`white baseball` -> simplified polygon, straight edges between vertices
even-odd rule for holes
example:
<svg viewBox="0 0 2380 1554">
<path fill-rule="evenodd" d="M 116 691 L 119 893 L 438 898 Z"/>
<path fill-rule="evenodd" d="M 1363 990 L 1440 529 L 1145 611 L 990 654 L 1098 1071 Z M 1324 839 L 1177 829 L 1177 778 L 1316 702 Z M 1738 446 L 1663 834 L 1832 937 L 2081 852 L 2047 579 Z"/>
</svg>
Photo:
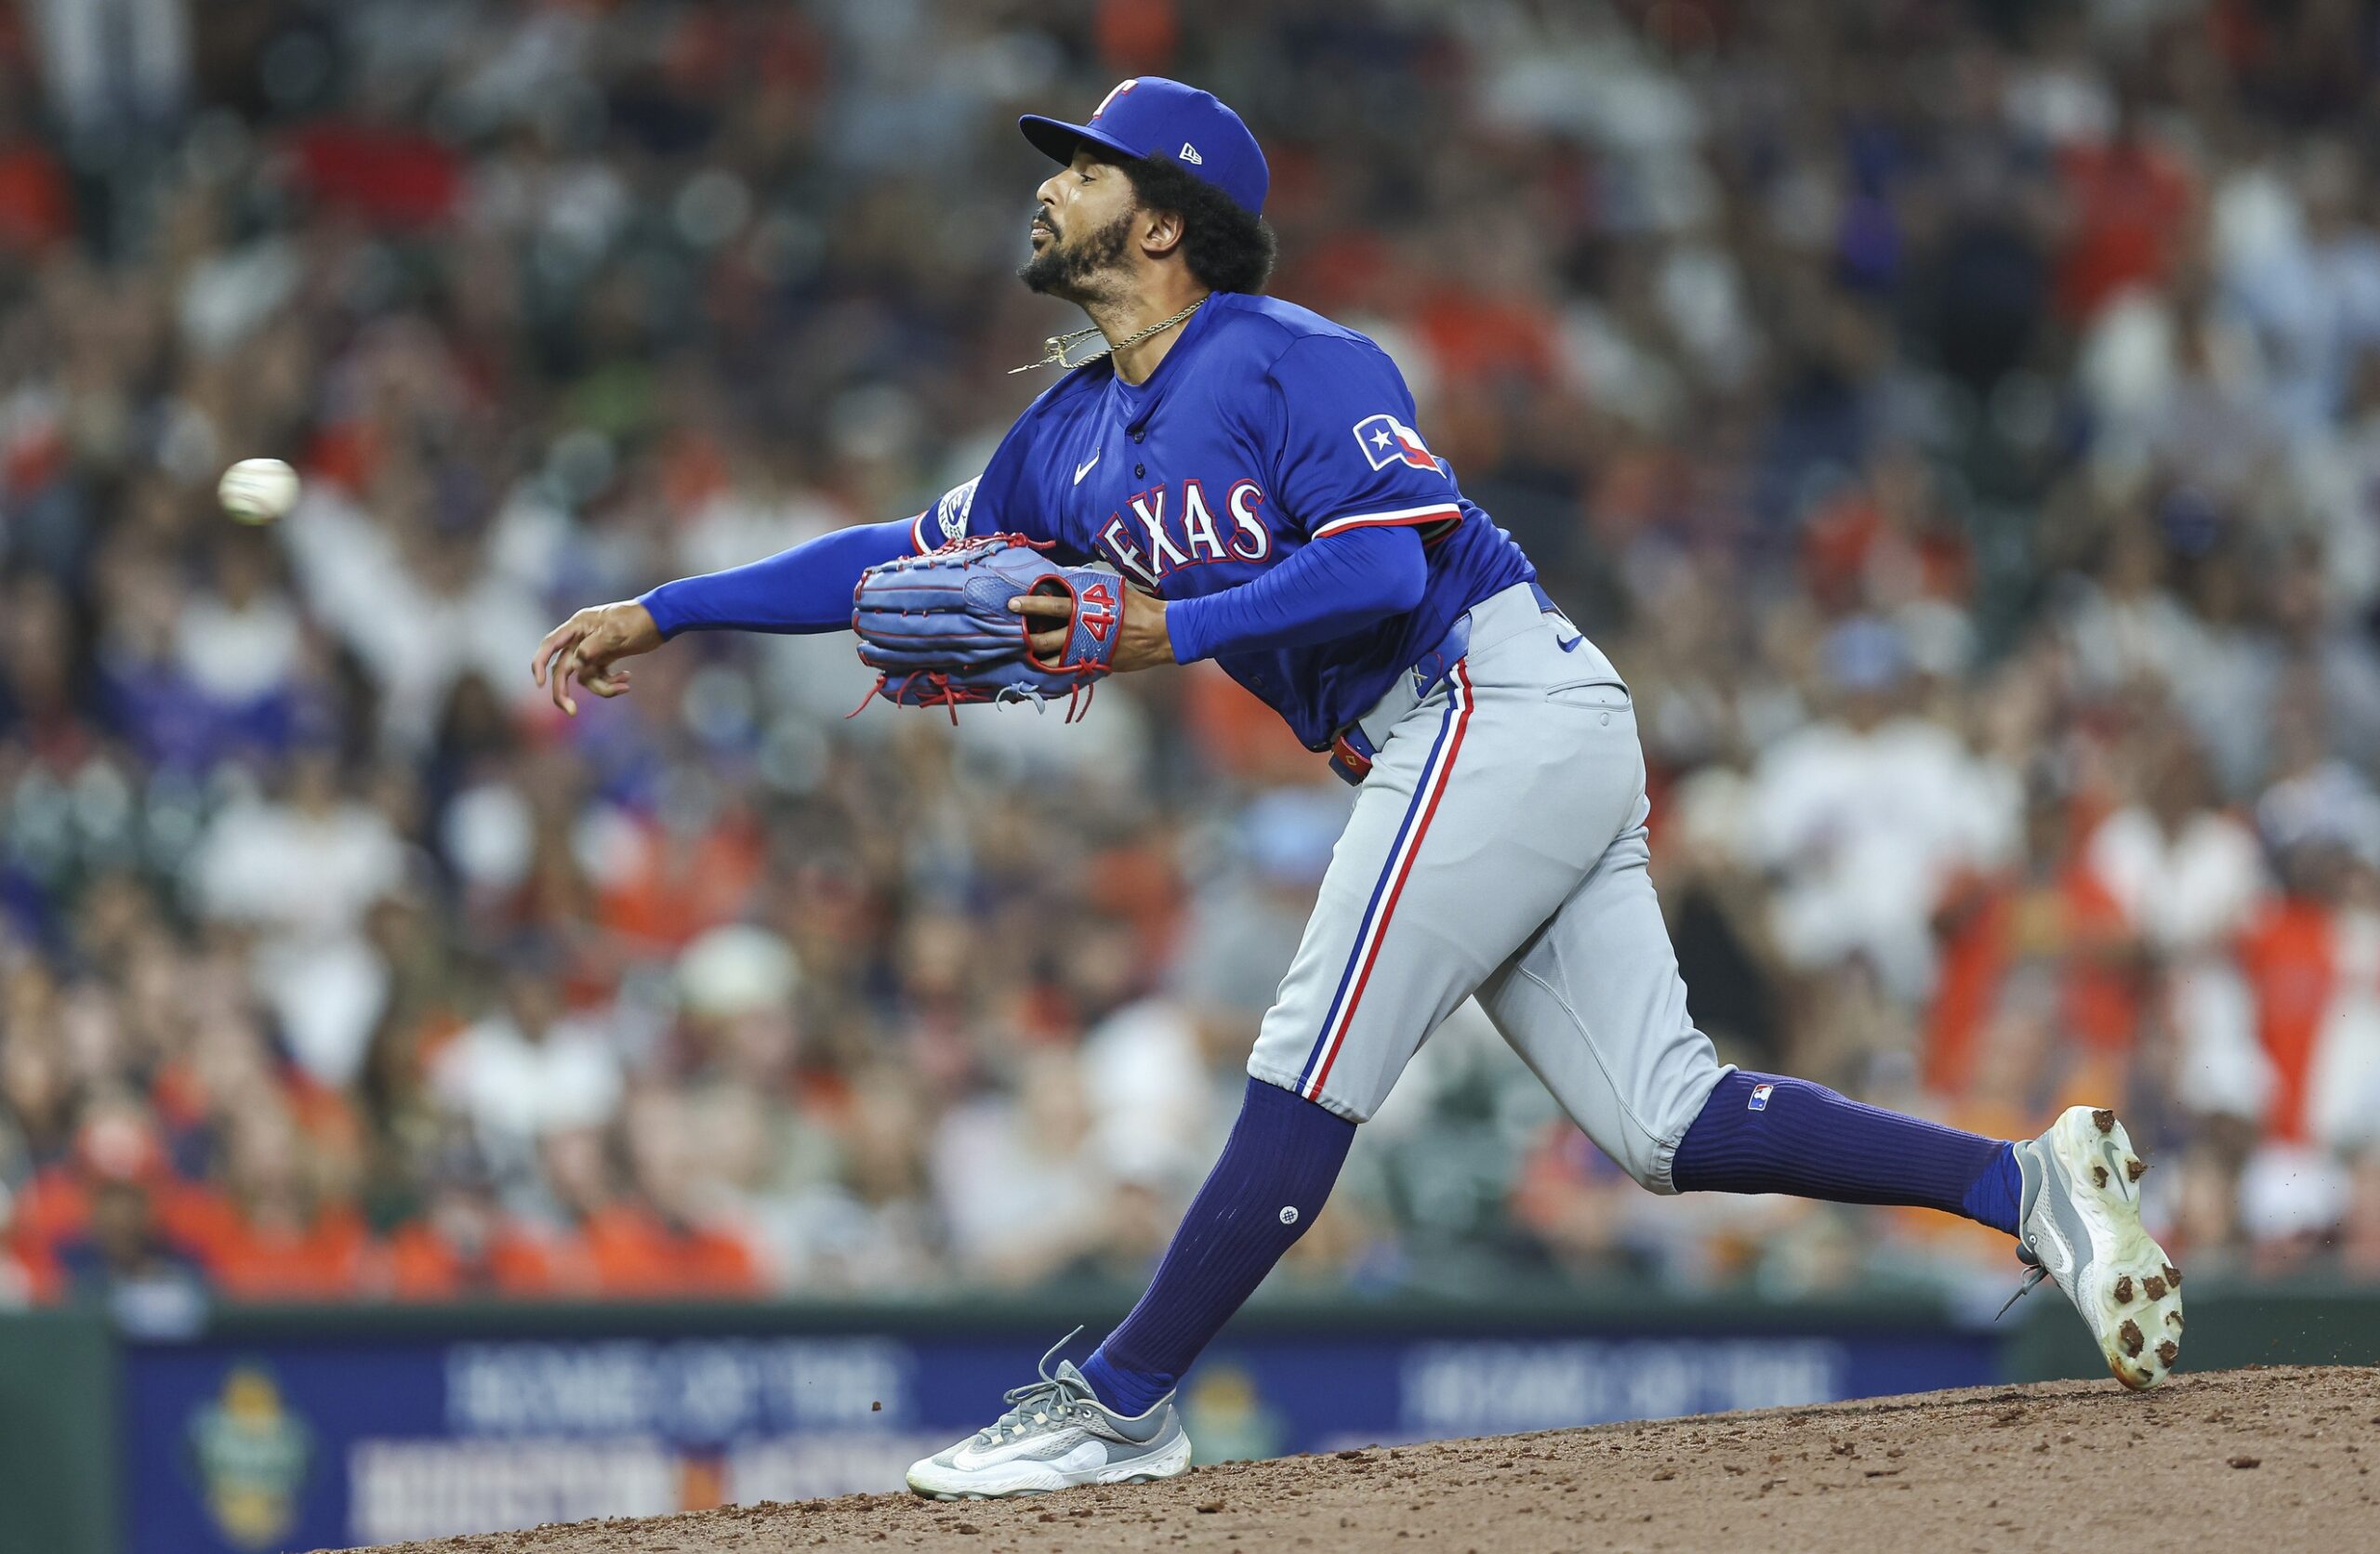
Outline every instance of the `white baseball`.
<svg viewBox="0 0 2380 1554">
<path fill-rule="evenodd" d="M 285 515 L 298 500 L 300 485 L 297 473 L 286 462 L 271 458 L 248 458 L 232 465 L 223 475 L 218 485 L 218 498 L 226 513 L 235 520 L 250 524 L 264 524 Z"/>
</svg>

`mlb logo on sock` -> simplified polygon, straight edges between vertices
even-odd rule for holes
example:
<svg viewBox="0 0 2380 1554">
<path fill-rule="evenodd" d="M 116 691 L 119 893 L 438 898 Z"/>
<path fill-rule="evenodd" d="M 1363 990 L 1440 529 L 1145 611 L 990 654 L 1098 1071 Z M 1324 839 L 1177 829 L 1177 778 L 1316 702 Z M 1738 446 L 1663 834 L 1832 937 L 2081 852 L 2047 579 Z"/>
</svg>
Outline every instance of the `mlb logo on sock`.
<svg viewBox="0 0 2380 1554">
<path fill-rule="evenodd" d="M 1747 1110 L 1754 1112 L 1765 1111 L 1774 1088 L 1773 1084 L 1764 1083 L 1755 1086 L 1750 1093 L 1747 1103 Z"/>
</svg>

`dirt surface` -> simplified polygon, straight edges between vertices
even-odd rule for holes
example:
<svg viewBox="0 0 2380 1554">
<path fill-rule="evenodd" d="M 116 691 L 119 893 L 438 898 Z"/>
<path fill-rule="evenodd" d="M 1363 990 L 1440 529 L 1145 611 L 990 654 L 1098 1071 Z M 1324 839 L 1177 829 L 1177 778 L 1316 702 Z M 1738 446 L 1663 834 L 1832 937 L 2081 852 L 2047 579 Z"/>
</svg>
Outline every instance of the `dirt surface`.
<svg viewBox="0 0 2380 1554">
<path fill-rule="evenodd" d="M 1808 1408 L 1719 1416 L 1204 1468 L 1167 1483 L 1075 1491 L 1008 1502 L 926 1503 L 898 1494 L 762 1506 L 397 1546 L 390 1554 L 771 1554 L 810 1548 L 1020 1550 L 1440 1550 L 1518 1554 L 1584 1549 L 1923 1551 L 2050 1547 L 2281 1552 L 2371 1548 L 2380 1521 L 2380 1370 L 2274 1367 L 2181 1376 L 2142 1396 L 2103 1381 L 1967 1389 Z"/>
</svg>

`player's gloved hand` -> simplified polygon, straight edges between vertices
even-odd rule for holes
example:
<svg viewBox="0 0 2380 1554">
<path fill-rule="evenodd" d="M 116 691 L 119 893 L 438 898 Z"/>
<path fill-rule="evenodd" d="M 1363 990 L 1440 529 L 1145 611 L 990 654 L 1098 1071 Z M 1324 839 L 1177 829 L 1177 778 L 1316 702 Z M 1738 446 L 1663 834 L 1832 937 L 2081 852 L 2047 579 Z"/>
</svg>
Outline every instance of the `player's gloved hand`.
<svg viewBox="0 0 2380 1554">
<path fill-rule="evenodd" d="M 1043 547 L 1012 534 L 961 538 L 925 555 L 900 559 L 867 570 L 854 592 L 853 626 L 862 661 L 879 671 L 878 694 L 901 705 L 955 707 L 967 703 L 1067 697 L 1072 717 L 1090 686 L 1109 672 L 1123 630 L 1124 589 L 1121 578 L 1108 570 L 1063 566 L 1048 558 Z M 1032 620 L 1012 608 L 1012 600 L 1044 597 L 1067 625 L 1034 636 Z"/>
<path fill-rule="evenodd" d="M 663 645 L 664 639 L 644 604 L 630 600 L 583 609 L 549 633 L 537 647 L 531 668 L 535 683 L 549 690 L 555 706 L 575 718 L 577 705 L 568 691 L 574 679 L 598 696 L 611 698 L 629 690 L 629 672 L 612 667 L 620 659 L 651 652 Z"/>
<path fill-rule="evenodd" d="M 1122 624 L 1109 664 L 1110 672 L 1121 673 L 1175 662 L 1166 621 L 1164 600 L 1126 585 L 1120 587 Z M 1027 595 L 1010 600 L 1010 609 L 1028 618 L 1032 653 L 1047 660 L 1064 652 L 1073 625 L 1073 601 L 1053 595 Z"/>
</svg>

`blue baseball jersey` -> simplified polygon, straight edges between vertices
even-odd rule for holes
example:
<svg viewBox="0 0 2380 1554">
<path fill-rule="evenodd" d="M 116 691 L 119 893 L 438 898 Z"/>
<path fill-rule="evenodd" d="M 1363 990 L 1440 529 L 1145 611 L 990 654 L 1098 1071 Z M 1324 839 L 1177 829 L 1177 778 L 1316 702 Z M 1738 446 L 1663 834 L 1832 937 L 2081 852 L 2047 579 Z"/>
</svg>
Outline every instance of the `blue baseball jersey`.
<svg viewBox="0 0 2380 1554">
<path fill-rule="evenodd" d="M 1436 644 L 1471 605 L 1536 574 L 1518 545 L 1461 494 L 1448 465 L 1431 454 L 1415 427 L 1415 403 L 1395 365 L 1373 341 L 1292 303 L 1225 292 L 1207 300 L 1145 384 L 1123 383 L 1105 358 L 1076 369 L 1039 397 L 1012 428 L 977 480 L 957 488 L 915 520 L 912 536 L 921 551 L 960 535 L 1013 533 L 1048 543 L 1067 564 L 1104 561 L 1144 590 L 1169 600 L 1205 596 L 1245 583 L 1316 540 L 1358 527 L 1403 524 L 1418 531 L 1428 563 L 1428 586 L 1418 607 L 1317 644 L 1218 656 L 1225 672 L 1280 713 L 1303 743 L 1316 750 L 1379 699 L 1395 676 Z"/>
</svg>

